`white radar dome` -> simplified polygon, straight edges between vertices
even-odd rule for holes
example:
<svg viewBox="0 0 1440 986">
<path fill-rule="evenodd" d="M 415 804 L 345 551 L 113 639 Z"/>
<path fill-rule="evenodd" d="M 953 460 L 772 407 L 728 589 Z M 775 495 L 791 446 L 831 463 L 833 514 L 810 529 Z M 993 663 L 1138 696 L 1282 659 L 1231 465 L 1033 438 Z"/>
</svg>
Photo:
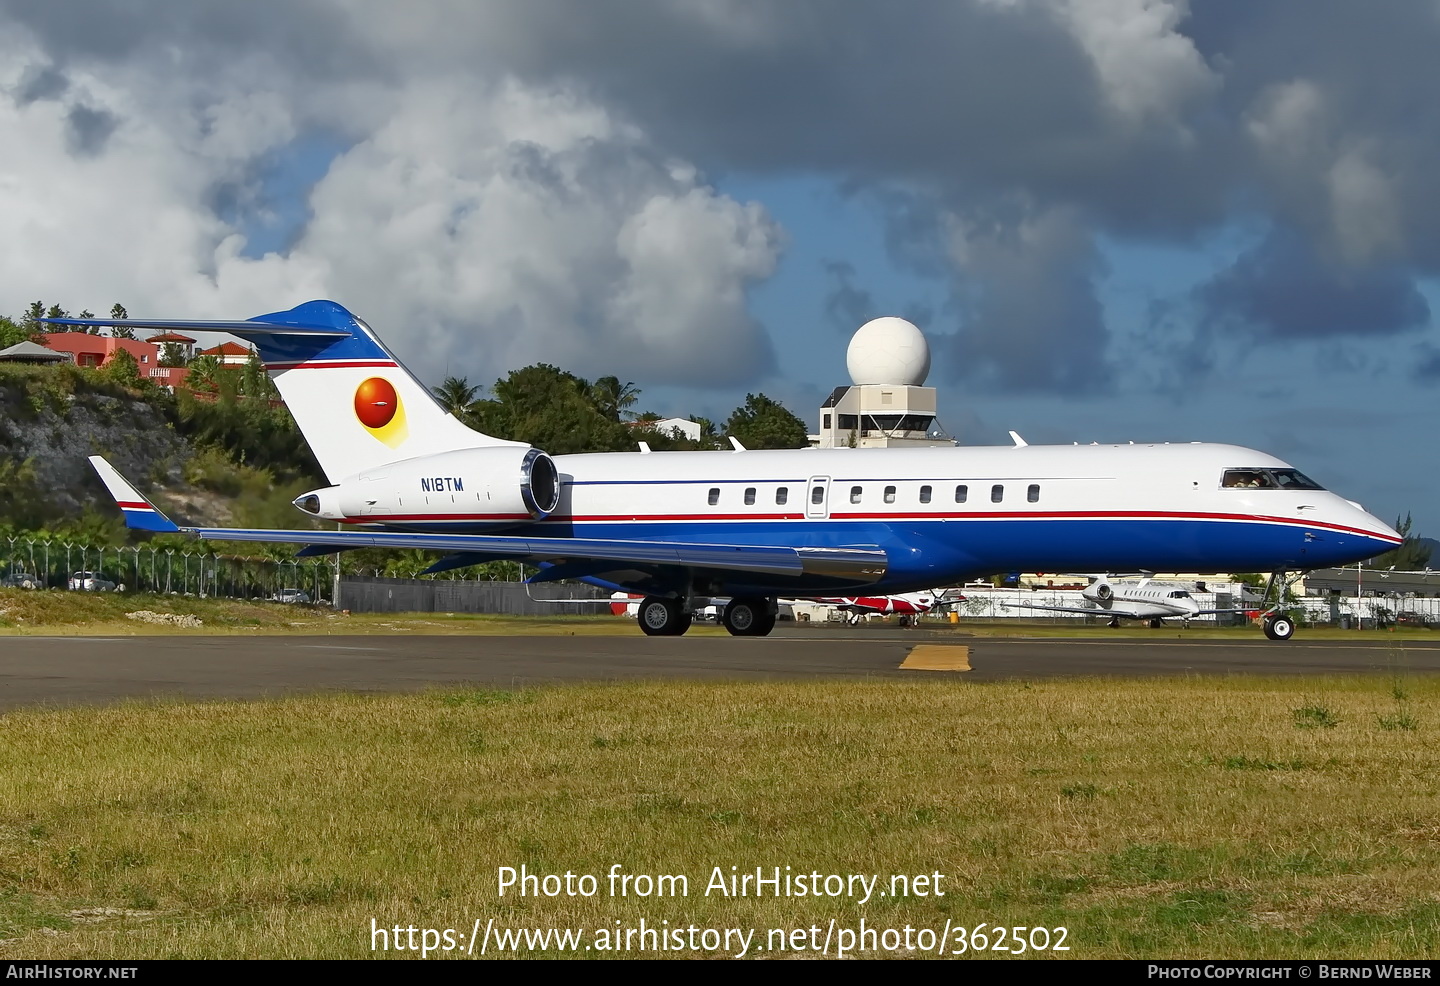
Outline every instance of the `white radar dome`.
<svg viewBox="0 0 1440 986">
<path fill-rule="evenodd" d="M 852 338 L 847 351 L 847 367 L 853 383 L 857 385 L 875 384 L 909 386 L 922 386 L 930 368 L 930 352 L 925 336 L 914 324 L 902 318 L 887 316 L 874 319 L 862 325 Z"/>
</svg>

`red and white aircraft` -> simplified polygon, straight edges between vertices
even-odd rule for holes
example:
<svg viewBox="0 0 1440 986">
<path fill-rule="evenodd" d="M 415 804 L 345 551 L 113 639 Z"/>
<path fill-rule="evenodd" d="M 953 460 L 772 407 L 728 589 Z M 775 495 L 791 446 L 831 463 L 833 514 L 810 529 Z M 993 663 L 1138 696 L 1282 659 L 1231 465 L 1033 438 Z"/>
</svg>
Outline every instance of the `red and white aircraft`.
<svg viewBox="0 0 1440 986">
<path fill-rule="evenodd" d="M 966 598 L 952 590 L 938 592 L 932 591 L 876 596 L 820 597 L 811 601 L 833 606 L 847 614 L 847 622 L 854 623 L 859 622 L 872 614 L 899 615 L 903 626 L 934 607 L 962 601 Z"/>
</svg>

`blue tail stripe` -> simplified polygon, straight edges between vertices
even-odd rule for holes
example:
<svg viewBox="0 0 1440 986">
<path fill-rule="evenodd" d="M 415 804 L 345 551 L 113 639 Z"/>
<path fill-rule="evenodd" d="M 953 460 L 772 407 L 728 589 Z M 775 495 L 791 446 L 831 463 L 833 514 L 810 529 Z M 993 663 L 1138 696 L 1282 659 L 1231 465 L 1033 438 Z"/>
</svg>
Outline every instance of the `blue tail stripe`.
<svg viewBox="0 0 1440 986">
<path fill-rule="evenodd" d="M 122 509 L 126 526 L 131 529 L 155 532 L 172 533 L 180 530 L 177 526 L 155 510 Z"/>
<path fill-rule="evenodd" d="M 319 300 L 305 303 L 290 310 L 258 316 L 250 321 L 286 327 L 314 328 L 321 327 L 348 332 L 345 337 L 312 337 L 271 334 L 260 328 L 231 330 L 256 344 L 261 360 L 268 364 L 323 360 L 376 360 L 393 358 L 380 344 L 361 328 L 354 316 L 342 306 L 334 302 Z"/>
</svg>

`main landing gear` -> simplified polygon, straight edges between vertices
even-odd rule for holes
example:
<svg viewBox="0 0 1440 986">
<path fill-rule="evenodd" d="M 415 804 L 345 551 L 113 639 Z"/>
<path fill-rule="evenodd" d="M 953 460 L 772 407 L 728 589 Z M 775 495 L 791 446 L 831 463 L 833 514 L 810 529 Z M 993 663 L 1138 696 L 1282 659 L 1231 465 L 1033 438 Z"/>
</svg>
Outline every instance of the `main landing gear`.
<svg viewBox="0 0 1440 986">
<path fill-rule="evenodd" d="M 774 600 L 763 597 L 738 597 L 731 600 L 725 607 L 722 614 L 721 621 L 729 633 L 736 636 L 766 636 L 772 631 L 776 622 L 778 609 Z"/>
<path fill-rule="evenodd" d="M 692 621 L 692 613 L 678 599 L 652 596 L 644 599 L 638 607 L 637 620 L 643 632 L 651 636 L 681 636 L 690 628 Z"/>
<path fill-rule="evenodd" d="M 738 597 L 731 600 L 723 610 L 721 621 L 729 633 L 736 636 L 766 636 L 773 630 L 777 618 L 778 608 L 774 599 L 763 597 Z M 685 634 L 692 624 L 692 614 L 687 603 L 677 598 L 648 596 L 638 606 L 637 622 L 644 633 L 651 636 L 677 636 Z"/>
<path fill-rule="evenodd" d="M 1291 574 L 1282 569 L 1271 574 L 1262 597 L 1261 604 L 1264 609 L 1260 617 L 1262 630 L 1268 639 L 1276 641 L 1290 640 L 1296 629 L 1294 620 L 1286 612 L 1280 611 L 1286 593 L 1290 587 L 1307 573 L 1303 571 Z M 1269 603 L 1272 592 L 1275 598 L 1273 603 Z"/>
</svg>

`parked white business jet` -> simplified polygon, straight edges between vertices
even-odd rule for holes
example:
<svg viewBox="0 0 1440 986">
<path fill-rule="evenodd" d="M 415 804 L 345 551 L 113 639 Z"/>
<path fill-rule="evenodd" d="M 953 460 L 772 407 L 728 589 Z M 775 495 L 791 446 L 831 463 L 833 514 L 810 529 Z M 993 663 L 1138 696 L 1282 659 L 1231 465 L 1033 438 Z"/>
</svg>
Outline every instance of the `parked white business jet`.
<svg viewBox="0 0 1440 986">
<path fill-rule="evenodd" d="M 1188 590 L 1173 583 L 1153 582 L 1148 578 L 1135 581 L 1111 581 L 1107 576 L 1099 576 L 1080 593 L 1092 605 L 1081 607 L 1071 607 L 1019 602 L 1012 607 L 1041 611 L 1066 612 L 1109 617 L 1109 626 L 1116 627 L 1121 619 L 1147 620 L 1152 628 L 1159 628 L 1163 619 L 1180 619 L 1186 621 L 1199 615 L 1250 611 L 1255 608 L 1202 608 Z M 1286 639 L 1294 633 L 1294 622 L 1289 616 L 1277 613 L 1270 622 L 1266 633 L 1274 639 Z"/>
<path fill-rule="evenodd" d="M 735 635 L 765 635 L 774 626 L 777 597 L 903 594 L 1005 571 L 1271 571 L 1277 576 L 1370 558 L 1403 540 L 1391 527 L 1271 455 L 1236 446 L 1199 444 L 977 447 L 583 454 L 552 457 L 538 448 L 477 433 L 444 411 L 363 322 L 334 302 L 318 301 L 244 321 L 126 321 L 126 326 L 228 332 L 253 342 L 332 485 L 301 495 L 294 504 L 312 516 L 352 527 L 345 531 L 188 528 L 203 539 L 299 543 L 307 555 L 365 546 L 426 549 L 441 553 L 435 572 L 504 557 L 541 566 L 533 581 L 577 579 L 610 589 L 644 594 L 637 620 L 648 635 L 677 635 L 688 629 L 693 596 L 729 597 L 722 622 Z M 98 456 L 92 460 L 132 527 L 155 531 L 179 530 Z M 113 320 L 52 319 L 58 324 L 113 325 Z"/>
</svg>

